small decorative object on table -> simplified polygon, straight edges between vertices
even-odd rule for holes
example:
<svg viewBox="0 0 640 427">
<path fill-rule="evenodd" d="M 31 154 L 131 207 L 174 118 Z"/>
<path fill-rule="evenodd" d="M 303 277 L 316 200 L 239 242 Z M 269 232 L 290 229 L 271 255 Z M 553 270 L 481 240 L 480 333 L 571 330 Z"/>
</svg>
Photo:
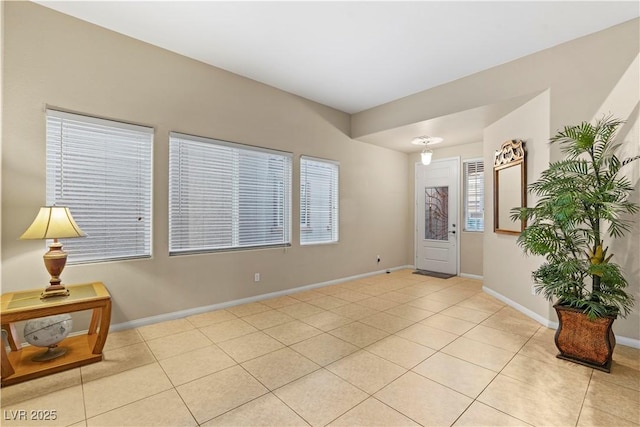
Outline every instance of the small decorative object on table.
<svg viewBox="0 0 640 427">
<path fill-rule="evenodd" d="M 32 357 L 31 361 L 42 362 L 54 359 L 63 355 L 68 351 L 65 347 L 58 347 L 58 343 L 67 337 L 72 328 L 72 319 L 70 314 L 66 313 L 57 315 L 33 319 L 27 321 L 24 328 L 24 338 L 31 345 L 39 347 L 47 347 L 47 350 Z"/>
</svg>

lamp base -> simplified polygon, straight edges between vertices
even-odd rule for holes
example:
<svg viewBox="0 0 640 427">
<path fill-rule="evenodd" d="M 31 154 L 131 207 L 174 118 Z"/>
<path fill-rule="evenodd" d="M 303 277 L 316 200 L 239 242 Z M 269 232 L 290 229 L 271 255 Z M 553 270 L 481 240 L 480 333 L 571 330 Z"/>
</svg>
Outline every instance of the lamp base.
<svg viewBox="0 0 640 427">
<path fill-rule="evenodd" d="M 63 285 L 53 285 L 46 288 L 40 295 L 40 299 L 44 299 L 52 297 L 67 296 L 70 294 L 69 290 Z"/>
</svg>

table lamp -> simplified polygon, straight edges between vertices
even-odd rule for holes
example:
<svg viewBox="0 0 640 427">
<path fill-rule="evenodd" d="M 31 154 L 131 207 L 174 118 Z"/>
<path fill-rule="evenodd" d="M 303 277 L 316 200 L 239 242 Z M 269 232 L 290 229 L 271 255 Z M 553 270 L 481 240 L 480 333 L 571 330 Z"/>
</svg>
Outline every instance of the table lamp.
<svg viewBox="0 0 640 427">
<path fill-rule="evenodd" d="M 69 295 L 69 291 L 61 282 L 60 276 L 65 266 L 67 258 L 67 253 L 62 250 L 62 244 L 57 240 L 60 238 L 69 238 L 82 237 L 86 235 L 75 222 L 68 208 L 61 206 L 43 206 L 40 210 L 33 222 L 20 238 L 21 240 L 30 239 L 53 239 L 53 241 L 49 246 L 49 251 L 45 253 L 43 257 L 45 266 L 51 277 L 50 284 L 41 294 L 41 299 L 57 296 L 65 296 Z"/>
</svg>

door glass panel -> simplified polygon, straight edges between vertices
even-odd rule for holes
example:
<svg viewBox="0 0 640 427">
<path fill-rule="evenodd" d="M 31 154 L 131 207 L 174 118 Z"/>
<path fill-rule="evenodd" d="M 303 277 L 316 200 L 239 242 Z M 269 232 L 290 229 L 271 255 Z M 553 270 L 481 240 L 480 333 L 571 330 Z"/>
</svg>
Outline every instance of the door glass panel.
<svg viewBox="0 0 640 427">
<path fill-rule="evenodd" d="M 425 239 L 438 240 L 448 240 L 448 186 L 441 186 L 437 187 L 425 187 Z"/>
</svg>

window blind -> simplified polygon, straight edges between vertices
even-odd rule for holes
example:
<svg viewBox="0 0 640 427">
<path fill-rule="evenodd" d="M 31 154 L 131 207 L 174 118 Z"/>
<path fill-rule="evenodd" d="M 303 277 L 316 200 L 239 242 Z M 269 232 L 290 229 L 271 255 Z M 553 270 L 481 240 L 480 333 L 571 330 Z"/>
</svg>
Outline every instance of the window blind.
<svg viewBox="0 0 640 427">
<path fill-rule="evenodd" d="M 478 160 L 464 161 L 464 204 L 465 226 L 465 231 L 484 231 L 484 165 L 483 160 Z"/>
<path fill-rule="evenodd" d="M 339 164 L 336 162 L 303 156 L 301 160 L 300 173 L 300 240 L 301 245 L 337 242 L 338 238 Z"/>
<path fill-rule="evenodd" d="M 146 127 L 56 111 L 46 110 L 46 158 L 47 204 L 53 205 L 68 206 L 74 218 L 88 237 L 62 240 L 70 264 L 151 256 L 152 143 L 154 129 Z"/>
<path fill-rule="evenodd" d="M 169 205 L 169 250 L 171 254 L 289 245 L 291 224 L 291 154 L 262 148 L 176 133 L 170 133 Z"/>
</svg>

